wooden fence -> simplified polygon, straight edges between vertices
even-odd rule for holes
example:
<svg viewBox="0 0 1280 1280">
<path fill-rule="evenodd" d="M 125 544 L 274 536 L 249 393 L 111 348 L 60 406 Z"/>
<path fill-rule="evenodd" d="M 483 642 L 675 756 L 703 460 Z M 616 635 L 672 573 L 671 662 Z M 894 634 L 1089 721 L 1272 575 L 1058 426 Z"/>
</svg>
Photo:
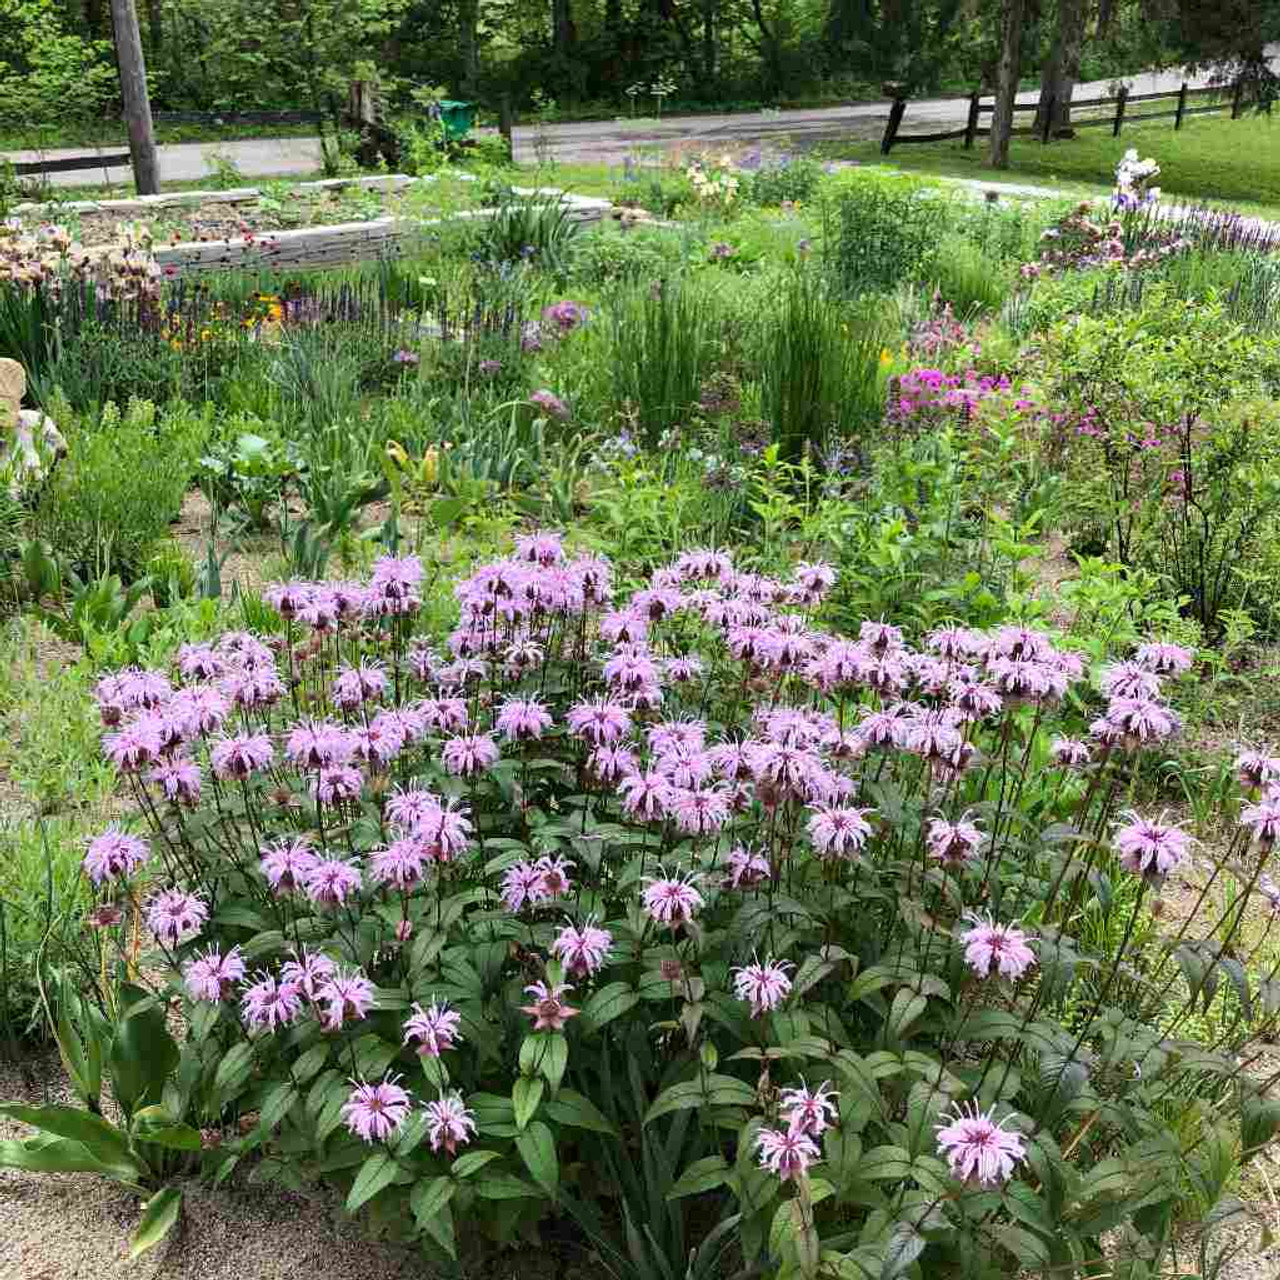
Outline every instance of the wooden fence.
<svg viewBox="0 0 1280 1280">
<path fill-rule="evenodd" d="M 1239 79 L 1229 90 L 1225 87 L 1190 88 L 1185 82 L 1177 90 L 1133 95 L 1123 86 L 1116 95 L 1084 100 L 1073 99 L 1071 130 L 1093 127 L 1111 126 L 1113 136 L 1119 136 L 1124 124 L 1172 117 L 1175 129 L 1180 129 L 1187 116 L 1230 109 L 1232 120 L 1242 115 L 1244 86 Z M 894 146 L 963 139 L 965 148 L 972 149 L 976 138 L 990 136 L 990 127 L 982 128 L 982 117 L 995 112 L 994 102 L 985 104 L 976 92 L 970 98 L 965 127 L 926 134 L 906 135 L 898 133 L 909 102 L 902 97 L 893 101 L 880 150 L 887 156 Z M 1012 130 L 1013 135 L 1036 136 L 1046 145 L 1053 140 L 1052 123 L 1055 101 L 1051 97 L 1041 124 Z M 1169 110 L 1143 111 L 1129 115 L 1130 105 L 1176 99 L 1176 106 Z M 1111 112 L 1077 119 L 1074 112 L 1108 106 L 1113 108 Z M 1014 113 L 1039 113 L 1038 103 L 1014 103 Z M 1190 99 L 1212 96 L 1220 100 L 1204 105 L 1188 105 Z"/>
</svg>

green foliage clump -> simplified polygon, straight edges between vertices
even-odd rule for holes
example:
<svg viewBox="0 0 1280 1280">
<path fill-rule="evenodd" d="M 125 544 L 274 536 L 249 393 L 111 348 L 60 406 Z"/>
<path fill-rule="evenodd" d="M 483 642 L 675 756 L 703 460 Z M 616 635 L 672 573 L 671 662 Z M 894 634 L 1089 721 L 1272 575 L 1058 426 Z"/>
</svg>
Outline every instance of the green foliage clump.
<svg viewBox="0 0 1280 1280">
<path fill-rule="evenodd" d="M 61 418 L 69 452 L 56 468 L 33 517 L 34 530 L 63 562 L 81 578 L 96 578 L 108 572 L 117 573 L 127 582 L 142 575 L 149 551 L 179 513 L 209 432 L 212 415 L 175 401 L 160 409 L 147 400 L 132 400 L 123 411 L 112 401 L 97 414 Z"/>
</svg>

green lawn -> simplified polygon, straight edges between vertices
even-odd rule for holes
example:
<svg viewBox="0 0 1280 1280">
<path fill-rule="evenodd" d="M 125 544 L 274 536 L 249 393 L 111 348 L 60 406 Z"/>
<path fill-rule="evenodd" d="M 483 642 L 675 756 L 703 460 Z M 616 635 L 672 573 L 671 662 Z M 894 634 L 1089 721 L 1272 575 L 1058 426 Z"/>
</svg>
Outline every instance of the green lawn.
<svg viewBox="0 0 1280 1280">
<path fill-rule="evenodd" d="M 1259 213 L 1280 211 L 1280 116 L 1248 116 L 1234 122 L 1226 114 L 1189 119 L 1178 132 L 1169 120 L 1126 127 L 1118 139 L 1105 127 L 1086 129 L 1075 138 L 1046 145 L 1027 138 L 1014 139 L 1009 169 L 996 171 L 987 165 L 985 147 L 966 152 L 960 142 L 895 147 L 888 162 L 901 169 L 996 181 L 1025 182 L 1048 186 L 1110 188 L 1116 164 L 1130 146 L 1157 160 L 1162 168 L 1158 182 L 1168 199 L 1229 202 L 1234 206 L 1258 206 Z M 853 142 L 825 146 L 824 154 L 865 161 L 880 161 L 878 144 Z M 911 128 L 909 111 L 905 129 Z"/>
</svg>

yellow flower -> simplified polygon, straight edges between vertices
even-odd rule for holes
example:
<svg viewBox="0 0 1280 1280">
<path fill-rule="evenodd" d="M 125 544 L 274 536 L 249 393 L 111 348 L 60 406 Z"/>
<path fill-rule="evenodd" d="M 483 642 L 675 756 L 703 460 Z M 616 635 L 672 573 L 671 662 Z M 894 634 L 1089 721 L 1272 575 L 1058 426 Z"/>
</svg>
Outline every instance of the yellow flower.
<svg viewBox="0 0 1280 1280">
<path fill-rule="evenodd" d="M 880 352 L 880 363 L 882 366 L 891 364 L 893 361 L 893 354 L 886 348 Z"/>
</svg>

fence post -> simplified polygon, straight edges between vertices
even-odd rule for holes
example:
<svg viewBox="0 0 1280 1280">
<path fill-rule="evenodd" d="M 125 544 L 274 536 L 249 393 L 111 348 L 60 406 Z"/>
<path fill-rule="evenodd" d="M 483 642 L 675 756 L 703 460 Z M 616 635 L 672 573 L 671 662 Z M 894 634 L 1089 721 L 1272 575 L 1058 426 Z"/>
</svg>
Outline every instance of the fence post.
<svg viewBox="0 0 1280 1280">
<path fill-rule="evenodd" d="M 506 142 L 509 150 L 513 147 L 512 136 L 514 117 L 511 95 L 503 92 L 499 101 L 499 132 Z"/>
<path fill-rule="evenodd" d="M 964 138 L 964 149 L 972 149 L 978 128 L 980 112 L 980 96 L 977 92 L 970 96 L 969 103 L 969 109 Z"/>
<path fill-rule="evenodd" d="M 1180 88 L 1177 109 L 1175 119 L 1175 131 L 1182 127 L 1187 100 L 1188 86 L 1184 81 Z"/>
<path fill-rule="evenodd" d="M 1055 95 L 1049 95 L 1045 108 L 1042 129 L 1042 144 L 1046 145 L 1051 141 L 1056 103 Z"/>
<path fill-rule="evenodd" d="M 1243 90 L 1243 76 L 1235 82 L 1233 95 L 1231 115 L 1231 119 L 1238 119 L 1241 113 Z"/>
<path fill-rule="evenodd" d="M 1121 86 L 1117 96 L 1116 111 L 1113 126 L 1113 138 L 1120 135 L 1125 112 L 1125 107 L 1129 91 L 1127 86 Z"/>
<path fill-rule="evenodd" d="M 895 98 L 892 104 L 885 132 L 881 145 L 881 154 L 887 156 L 890 152 L 896 138 L 907 104 L 905 98 Z"/>
</svg>

